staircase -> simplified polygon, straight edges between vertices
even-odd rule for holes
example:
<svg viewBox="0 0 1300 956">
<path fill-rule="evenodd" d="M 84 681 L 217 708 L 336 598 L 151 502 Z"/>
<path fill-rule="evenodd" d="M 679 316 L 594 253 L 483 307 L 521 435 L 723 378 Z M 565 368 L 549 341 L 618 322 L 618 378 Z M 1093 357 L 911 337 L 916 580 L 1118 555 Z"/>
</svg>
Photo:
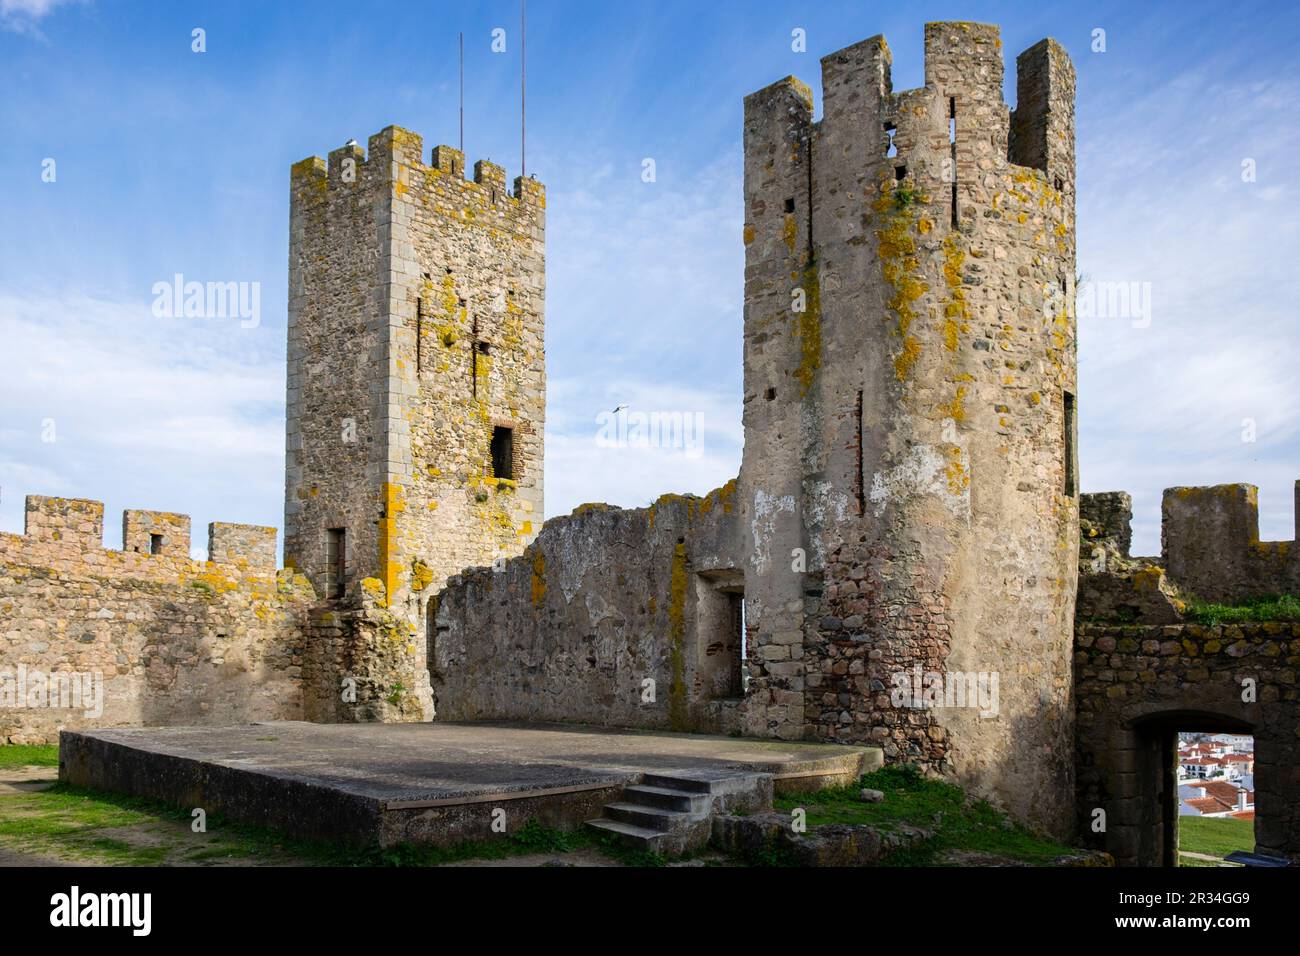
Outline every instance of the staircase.
<svg viewBox="0 0 1300 956">
<path fill-rule="evenodd" d="M 626 846 L 663 855 L 679 854 L 706 844 L 711 836 L 711 820 L 715 813 L 732 810 L 756 811 L 771 808 L 772 778 L 770 774 L 721 771 L 699 771 L 678 773 L 645 773 L 638 784 L 626 787 L 619 801 L 606 805 L 602 818 L 587 821 L 587 825 L 602 833 L 614 836 Z"/>
</svg>

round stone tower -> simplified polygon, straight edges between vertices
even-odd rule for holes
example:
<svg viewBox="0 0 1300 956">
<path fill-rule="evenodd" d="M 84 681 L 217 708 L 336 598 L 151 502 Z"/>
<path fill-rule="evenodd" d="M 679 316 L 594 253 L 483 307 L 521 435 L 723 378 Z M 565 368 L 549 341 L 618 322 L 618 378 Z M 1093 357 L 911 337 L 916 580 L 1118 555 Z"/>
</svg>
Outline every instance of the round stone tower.
<svg viewBox="0 0 1300 956">
<path fill-rule="evenodd" d="M 823 58 L 823 119 L 814 123 L 811 91 L 791 77 L 747 97 L 745 105 L 745 448 L 740 482 L 751 545 L 745 585 L 751 685 L 745 720 L 750 733 L 877 744 L 890 762 L 911 762 L 944 774 L 1042 829 L 1065 834 L 1072 824 L 1071 660 L 1078 521 L 1075 416 L 1073 68 L 1060 45 L 1046 39 L 1018 56 L 1016 110 L 1003 104 L 1003 52 L 995 26 L 945 21 L 925 27 L 925 86 L 895 94 L 890 81 L 891 53 L 881 36 Z"/>
</svg>

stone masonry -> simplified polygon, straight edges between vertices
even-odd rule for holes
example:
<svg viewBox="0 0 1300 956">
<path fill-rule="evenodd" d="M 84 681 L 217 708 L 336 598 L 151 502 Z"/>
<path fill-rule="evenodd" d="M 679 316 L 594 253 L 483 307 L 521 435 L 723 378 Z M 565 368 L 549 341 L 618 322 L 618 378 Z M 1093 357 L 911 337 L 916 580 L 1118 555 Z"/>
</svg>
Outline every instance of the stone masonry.
<svg viewBox="0 0 1300 956">
<path fill-rule="evenodd" d="M 1293 542 L 1260 542 L 1255 489 L 1242 485 L 1166 492 L 1162 555 L 1132 557 L 1127 494 L 1078 495 L 1076 416 L 1074 69 L 1061 46 L 1044 39 L 1016 57 L 1016 109 L 1003 103 L 1003 48 L 995 26 L 949 21 L 925 26 L 923 87 L 894 91 L 889 46 L 877 36 L 822 58 L 823 118 L 814 122 L 812 90 L 791 76 L 744 99 L 744 189 L 743 456 L 737 478 L 705 496 L 668 495 L 640 510 L 590 504 L 540 526 L 543 510 L 545 189 L 481 161 L 467 180 L 463 155 L 394 126 L 291 169 L 284 571 L 275 570 L 275 529 L 211 524 L 208 561 L 192 561 L 186 515 L 126 511 L 121 552 L 103 548 L 103 505 L 83 500 L 29 497 L 25 535 L 0 534 L 0 740 L 50 740 L 60 727 L 242 722 L 270 718 L 324 721 L 526 719 L 877 744 L 889 761 L 919 764 L 1062 839 L 1082 833 L 1127 863 L 1162 862 L 1177 830 L 1166 805 L 1171 733 L 1204 726 L 1255 733 L 1259 749 L 1259 847 L 1300 854 L 1296 676 L 1300 638 L 1291 624 L 1208 628 L 1186 620 L 1191 600 L 1226 602 L 1300 590 L 1300 554 Z M 104 676 L 103 714 L 20 705 L 18 670 Z M 1111 820 L 1103 839 L 1089 835 L 1096 808 Z"/>
<path fill-rule="evenodd" d="M 1074 447 L 1075 331 L 1070 308 L 1074 270 L 1073 70 L 1060 46 L 1044 40 L 1018 60 L 1019 105 L 1013 116 L 1001 99 L 1002 53 L 996 28 L 957 22 L 926 27 L 926 86 L 896 94 L 889 83 L 890 50 L 878 36 L 823 59 L 824 119 L 813 123 L 811 91 L 791 77 L 748 97 L 745 106 L 745 445 L 740 475 L 725 510 L 712 507 L 719 492 L 677 507 L 672 525 L 641 512 L 596 512 L 550 522 L 526 553 L 500 570 L 453 577 L 441 599 L 432 663 L 440 709 L 458 716 L 564 717 L 649 726 L 735 727 L 751 735 L 879 743 L 890 759 L 912 761 L 949 775 L 1036 825 L 1064 834 L 1073 824 L 1071 644 L 1078 538 Z M 974 706 L 937 709 L 892 700 L 893 680 L 917 670 L 937 680 L 996 673 L 1003 683 L 1000 714 L 981 717 Z M 715 672 L 745 665 L 744 693 L 691 679 L 702 648 L 733 659 Z M 744 639 L 724 610 L 727 593 L 743 595 Z M 652 705 L 635 697 L 643 679 L 662 689 L 666 677 L 672 692 Z"/>
<path fill-rule="evenodd" d="M 223 724 L 303 717 L 302 667 L 305 611 L 315 602 L 311 586 L 303 576 L 275 569 L 275 529 L 218 523 L 209 526 L 209 561 L 191 560 L 188 516 L 154 512 L 126 511 L 122 551 L 103 548 L 103 504 L 94 501 L 28 496 L 24 535 L 0 533 L 0 742 L 35 743 L 55 739 L 60 728 L 212 723 Z M 160 551 L 150 553 L 149 533 L 164 535 Z"/>
<path fill-rule="evenodd" d="M 308 712 L 323 719 L 431 719 L 425 636 L 436 606 L 432 598 L 452 573 L 520 553 L 542 516 L 542 449 L 544 422 L 543 274 L 544 190 L 535 180 L 517 179 L 509 192 L 502 168 L 480 161 L 467 182 L 461 153 L 439 145 L 426 165 L 420 136 L 392 126 L 371 138 L 368 153 L 353 144 L 295 165 L 292 177 L 286 502 L 286 565 L 302 570 L 335 606 L 313 616 L 312 669 L 317 691 Z M 360 680 L 358 710 L 330 689 L 349 679 Z"/>
<path fill-rule="evenodd" d="M 1276 621 L 1202 625 L 1186 617 L 1193 602 L 1235 603 L 1271 594 L 1298 593 L 1294 541 L 1264 542 L 1259 537 L 1257 489 L 1249 485 L 1166 489 L 1162 507 L 1162 554 L 1150 557 L 1130 555 L 1132 504 L 1127 493 L 1111 492 L 1083 496 L 1074 673 L 1076 725 L 1078 831 L 1095 847 L 1109 851 L 1121 865 L 1172 865 L 1177 844 L 1178 810 L 1172 799 L 1177 790 L 1173 755 L 1177 732 L 1240 732 L 1254 737 L 1255 839 L 1259 852 L 1297 855 L 1300 844 L 1300 624 Z M 1097 811 L 1105 812 L 1105 828 L 1096 829 Z"/>
</svg>

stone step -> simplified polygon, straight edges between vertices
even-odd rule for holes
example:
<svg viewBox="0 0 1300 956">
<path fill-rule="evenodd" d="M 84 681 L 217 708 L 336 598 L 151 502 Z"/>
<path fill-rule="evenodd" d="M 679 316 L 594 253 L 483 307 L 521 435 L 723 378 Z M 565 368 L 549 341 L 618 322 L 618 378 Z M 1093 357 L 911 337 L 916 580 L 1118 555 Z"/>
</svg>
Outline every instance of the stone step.
<svg viewBox="0 0 1300 956">
<path fill-rule="evenodd" d="M 657 851 L 667 837 L 667 833 L 649 828 L 605 818 L 600 818 L 587 821 L 586 825 L 602 832 L 614 835 L 625 845 L 652 852 Z"/>
<path fill-rule="evenodd" d="M 677 831 L 699 820 L 703 815 L 625 802 L 616 802 L 605 806 L 605 817 L 616 821 L 667 833 Z"/>
<path fill-rule="evenodd" d="M 625 802 L 635 803 L 658 808 L 686 813 L 701 813 L 706 811 L 712 802 L 709 794 L 641 784 L 626 787 L 623 794 Z"/>
<path fill-rule="evenodd" d="M 694 793 L 717 795 L 750 790 L 755 787 L 760 775 L 752 773 L 738 773 L 734 770 L 716 771 L 705 770 L 688 773 L 648 773 L 643 775 L 642 784 L 658 788 L 689 791 Z"/>
</svg>

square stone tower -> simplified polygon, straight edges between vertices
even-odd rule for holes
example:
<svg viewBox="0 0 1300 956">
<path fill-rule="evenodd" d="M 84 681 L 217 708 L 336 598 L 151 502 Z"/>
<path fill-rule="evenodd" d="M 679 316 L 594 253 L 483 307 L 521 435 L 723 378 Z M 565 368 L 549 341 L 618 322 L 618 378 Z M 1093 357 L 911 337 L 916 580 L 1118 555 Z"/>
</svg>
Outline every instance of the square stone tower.
<svg viewBox="0 0 1300 956">
<path fill-rule="evenodd" d="M 429 601 L 450 574 L 522 552 L 540 526 L 543 506 L 542 465 L 545 404 L 544 327 L 544 189 L 536 180 L 517 178 L 511 191 L 499 166 L 479 161 L 469 182 L 460 151 L 439 145 L 426 165 L 419 135 L 391 126 L 369 139 L 368 150 L 351 143 L 321 158 L 306 159 L 292 168 L 289 276 L 285 562 L 310 577 L 318 595 L 341 609 L 380 606 L 408 625 L 421 670 L 424 642 L 417 637 L 430 613 Z"/>
<path fill-rule="evenodd" d="M 751 684 L 745 727 L 752 734 L 876 743 L 891 762 L 912 762 L 954 778 L 1026 820 L 1062 834 L 1071 829 L 1072 751 L 1071 665 L 1078 529 L 1075 424 L 1074 70 L 1060 45 L 1045 39 L 1018 56 L 1015 111 L 1003 102 L 1003 51 L 997 27 L 960 21 L 926 24 L 924 86 L 895 93 L 890 80 L 891 52 L 879 35 L 822 58 L 823 118 L 814 122 L 811 90 L 792 76 L 748 96 L 744 112 L 745 193 L 744 446 L 740 491 L 752 539 L 745 586 Z"/>
</svg>

